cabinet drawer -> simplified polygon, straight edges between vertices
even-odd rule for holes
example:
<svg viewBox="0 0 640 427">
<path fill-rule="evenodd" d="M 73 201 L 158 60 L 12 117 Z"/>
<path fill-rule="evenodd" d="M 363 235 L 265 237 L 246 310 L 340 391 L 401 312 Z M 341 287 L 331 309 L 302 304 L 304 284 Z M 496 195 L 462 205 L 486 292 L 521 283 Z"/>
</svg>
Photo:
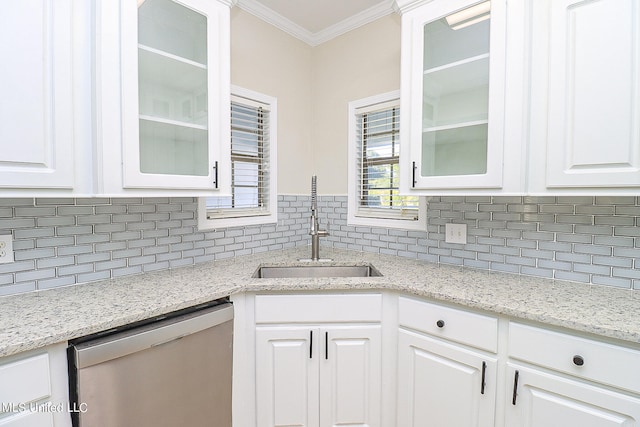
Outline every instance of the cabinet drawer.
<svg viewBox="0 0 640 427">
<path fill-rule="evenodd" d="M 51 394 L 49 359 L 49 354 L 41 354 L 34 356 L 17 360 L 4 364 L 0 364 L 0 402 L 8 404 L 13 404 L 17 405 L 26 403 L 49 397 Z"/>
<path fill-rule="evenodd" d="M 408 298 L 399 297 L 399 325 L 405 327 L 424 332 L 434 336 L 442 338 L 492 352 L 497 352 L 497 318 L 477 314 L 466 311 Z"/>
<path fill-rule="evenodd" d="M 299 323 L 338 322 L 377 322 L 381 321 L 382 303 L 382 294 L 342 295 L 333 294 L 329 295 L 301 295 L 256 295 L 255 300 L 255 323 Z"/>
<path fill-rule="evenodd" d="M 508 349 L 510 357 L 589 380 L 624 389 L 634 392 L 640 392 L 640 351 L 562 333 L 554 332 L 544 329 L 511 322 L 509 329 L 509 342 Z"/>
</svg>

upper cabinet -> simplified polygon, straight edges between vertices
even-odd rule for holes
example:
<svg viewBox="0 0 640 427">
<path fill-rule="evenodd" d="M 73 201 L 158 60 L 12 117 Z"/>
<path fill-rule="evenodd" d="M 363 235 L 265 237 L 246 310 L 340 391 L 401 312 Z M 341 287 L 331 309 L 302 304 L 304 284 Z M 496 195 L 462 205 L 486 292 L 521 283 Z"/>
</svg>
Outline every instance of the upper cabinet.
<svg viewBox="0 0 640 427">
<path fill-rule="evenodd" d="M 640 185 L 640 74 L 638 58 L 640 53 L 640 4 L 634 0 L 547 0 L 532 2 L 532 50 L 531 95 L 532 105 L 531 128 L 531 148 L 538 151 L 530 171 L 530 191 L 535 192 L 626 193 L 636 194 Z"/>
<path fill-rule="evenodd" d="M 403 189 L 427 194 L 474 189 L 501 191 L 510 185 L 517 191 L 519 184 L 507 179 L 508 174 L 518 174 L 518 170 L 504 166 L 510 164 L 506 156 L 515 156 L 518 163 L 520 144 L 513 144 L 511 151 L 505 150 L 506 110 L 505 88 L 507 84 L 507 14 L 506 1 L 437 0 L 406 5 L 402 18 L 402 89 L 401 98 L 403 113 L 401 148 L 404 161 Z"/>
<path fill-rule="evenodd" d="M 74 190 L 75 180 L 74 174 L 73 69 L 72 45 L 73 39 L 73 7 L 71 0 L 22 0 L 2 2 L 0 6 L 0 55 L 4 58 L 0 73 L 3 101 L 0 105 L 0 193 L 16 194 L 18 190 L 43 191 L 50 189 L 69 191 Z"/>
<path fill-rule="evenodd" d="M 97 192 L 101 194 L 168 194 L 167 190 L 176 194 L 211 194 L 215 191 L 228 192 L 230 183 L 229 141 L 230 137 L 229 4 L 219 1 L 197 0 L 121 0 L 117 5 L 112 1 L 99 1 L 97 6 L 95 84 L 97 162 L 99 169 L 97 176 Z"/>
<path fill-rule="evenodd" d="M 396 0 L 402 14 L 402 94 L 403 122 L 401 126 L 401 188 L 405 193 L 431 195 L 440 194 L 585 194 L 596 195 L 637 194 L 640 184 L 640 6 L 636 0 L 495 0 L 483 2 L 464 0 Z"/>
</svg>

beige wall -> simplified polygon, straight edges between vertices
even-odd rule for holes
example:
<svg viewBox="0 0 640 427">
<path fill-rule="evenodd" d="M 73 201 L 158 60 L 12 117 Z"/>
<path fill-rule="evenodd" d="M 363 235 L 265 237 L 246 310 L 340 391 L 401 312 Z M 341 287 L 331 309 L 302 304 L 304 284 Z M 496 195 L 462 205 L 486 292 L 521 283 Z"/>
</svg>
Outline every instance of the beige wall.
<svg viewBox="0 0 640 427">
<path fill-rule="evenodd" d="M 278 194 L 306 194 L 309 190 L 309 185 L 304 177 L 308 176 L 312 167 L 311 152 L 311 130 L 309 125 L 311 121 L 311 62 L 312 48 L 303 42 L 290 36 L 273 26 L 234 6 L 231 11 L 231 82 L 235 85 L 276 97 L 278 102 Z"/>
<path fill-rule="evenodd" d="M 323 194 L 347 194 L 348 140 L 348 102 L 389 91 L 400 89 L 400 16 L 392 14 L 343 35 L 314 48 L 313 55 L 313 83 L 312 136 L 313 170 L 318 174 L 318 191 Z"/>
<path fill-rule="evenodd" d="M 318 190 L 320 194 L 347 194 L 348 121 L 347 106 L 350 101 L 398 89 L 400 84 L 400 16 L 392 14 L 313 48 L 238 8 L 233 8 L 231 15 L 231 82 L 278 98 L 279 117 L 278 142 L 278 194 L 308 194 L 310 177 L 314 173 L 318 175 Z"/>
</svg>

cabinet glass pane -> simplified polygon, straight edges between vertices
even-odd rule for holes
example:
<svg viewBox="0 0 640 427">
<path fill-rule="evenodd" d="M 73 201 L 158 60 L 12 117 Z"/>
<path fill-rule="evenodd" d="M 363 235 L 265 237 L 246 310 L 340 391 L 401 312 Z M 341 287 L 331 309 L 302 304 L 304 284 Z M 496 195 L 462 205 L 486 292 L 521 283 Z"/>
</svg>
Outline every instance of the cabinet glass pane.
<svg viewBox="0 0 640 427">
<path fill-rule="evenodd" d="M 204 129 L 188 127 L 141 119 L 139 123 L 140 133 L 140 167 L 142 173 L 148 173 L 204 176 L 208 175 L 208 132 Z"/>
<path fill-rule="evenodd" d="M 140 44 L 157 50 L 205 65 L 207 64 L 207 17 L 171 0 L 143 0 L 138 11 L 138 39 Z"/>
<path fill-rule="evenodd" d="M 447 65 L 462 60 L 489 52 L 489 34 L 490 20 L 486 19 L 471 25 L 460 28 L 457 25 L 464 25 L 464 23 L 448 25 L 447 16 L 439 20 L 426 24 L 424 28 L 424 70 L 428 70 L 434 68 Z"/>
<path fill-rule="evenodd" d="M 139 49 L 139 111 L 141 115 L 207 126 L 207 70 L 141 49 Z"/>
<path fill-rule="evenodd" d="M 423 97 L 422 112 L 422 149 L 421 176 L 440 176 L 482 174 L 487 172 L 487 142 L 489 87 L 489 56 L 490 2 L 483 2 L 424 25 Z"/>
<path fill-rule="evenodd" d="M 487 172 L 487 138 L 488 124 L 479 124 L 470 126 L 456 127 L 440 130 L 424 132 L 422 142 L 422 161 L 421 176 L 443 176 L 477 174 L 483 174 Z"/>
<path fill-rule="evenodd" d="M 145 173 L 199 176 L 207 176 L 209 172 L 208 139 L 208 101 L 207 97 L 208 83 L 207 56 L 207 17 L 185 6 L 170 0 L 138 0 L 138 61 L 140 164 L 140 172 Z"/>
</svg>

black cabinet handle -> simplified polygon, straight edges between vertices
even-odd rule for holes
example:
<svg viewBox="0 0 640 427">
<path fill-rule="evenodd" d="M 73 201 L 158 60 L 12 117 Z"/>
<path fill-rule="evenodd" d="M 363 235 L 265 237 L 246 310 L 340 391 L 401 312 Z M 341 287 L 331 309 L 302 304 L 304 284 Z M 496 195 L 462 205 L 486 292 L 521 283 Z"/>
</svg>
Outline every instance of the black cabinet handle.
<svg viewBox="0 0 640 427">
<path fill-rule="evenodd" d="M 514 379 L 513 391 L 512 400 L 512 405 L 516 405 L 517 395 L 517 391 L 519 376 L 519 371 L 516 370 L 515 372 Z"/>
<path fill-rule="evenodd" d="M 442 320 L 438 320 L 436 323 L 437 327 L 439 328 L 443 328 L 445 326 L 445 322 Z"/>
<path fill-rule="evenodd" d="M 309 354 L 309 358 L 312 358 L 313 354 L 313 330 L 311 330 L 310 333 L 310 339 Z"/>
<path fill-rule="evenodd" d="M 486 372 L 487 364 L 483 360 L 482 365 L 481 384 L 481 394 L 483 394 L 485 393 L 485 389 L 486 381 L 485 382 L 486 376 Z"/>
<path fill-rule="evenodd" d="M 585 362 L 583 357 L 579 355 L 575 355 L 573 358 L 573 363 L 577 366 L 583 366 Z"/>
<path fill-rule="evenodd" d="M 412 161 L 412 187 L 414 187 L 415 189 L 416 183 L 416 172 L 417 168 L 415 160 L 413 163 Z"/>
<path fill-rule="evenodd" d="M 215 188 L 217 189 L 218 187 L 218 161 L 215 161 L 213 168 L 214 170 L 214 181 L 213 183 Z"/>
<path fill-rule="evenodd" d="M 325 332 L 325 360 L 328 360 L 328 332 Z"/>
</svg>

